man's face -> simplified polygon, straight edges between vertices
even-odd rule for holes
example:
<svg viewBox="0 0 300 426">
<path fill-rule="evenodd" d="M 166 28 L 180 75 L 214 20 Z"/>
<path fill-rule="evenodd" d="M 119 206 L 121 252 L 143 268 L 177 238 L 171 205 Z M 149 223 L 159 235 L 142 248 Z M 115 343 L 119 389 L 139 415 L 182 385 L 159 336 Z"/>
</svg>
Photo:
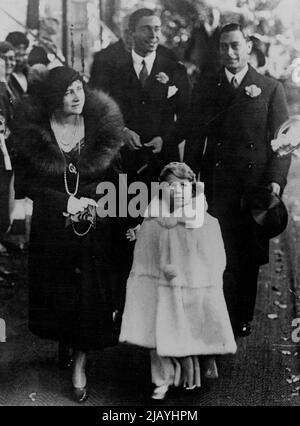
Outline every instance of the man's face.
<svg viewBox="0 0 300 426">
<path fill-rule="evenodd" d="M 234 31 L 226 32 L 221 35 L 219 48 L 220 52 L 221 59 L 225 67 L 231 72 L 235 74 L 242 70 L 248 62 L 249 55 L 252 47 L 252 43 L 245 40 L 244 36 L 241 31 L 236 30 Z"/>
<path fill-rule="evenodd" d="M 155 16 L 144 16 L 138 22 L 135 29 L 132 33 L 134 48 L 137 53 L 142 56 L 146 56 L 157 50 L 161 35 L 161 21 L 159 17 Z"/>
<path fill-rule="evenodd" d="M 16 71 L 21 71 L 25 68 L 27 64 L 28 54 L 25 45 L 21 44 L 15 48 L 15 54 L 16 64 L 16 68 L 15 66 Z"/>
</svg>

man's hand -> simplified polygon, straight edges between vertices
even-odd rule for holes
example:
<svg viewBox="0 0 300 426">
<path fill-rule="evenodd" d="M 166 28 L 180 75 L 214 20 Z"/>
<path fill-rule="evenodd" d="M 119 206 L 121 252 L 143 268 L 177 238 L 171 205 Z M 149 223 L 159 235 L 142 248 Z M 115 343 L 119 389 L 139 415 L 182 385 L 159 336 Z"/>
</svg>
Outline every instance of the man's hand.
<svg viewBox="0 0 300 426">
<path fill-rule="evenodd" d="M 5 61 L 1 58 L 0 59 L 0 82 L 6 82 L 6 65 Z"/>
<path fill-rule="evenodd" d="M 123 140 L 125 144 L 126 145 L 132 150 L 139 150 L 141 147 L 142 149 L 142 144 L 140 140 L 140 136 L 138 134 L 131 130 L 127 128 L 124 128 L 123 133 Z"/>
<path fill-rule="evenodd" d="M 268 185 L 268 186 L 272 191 L 275 194 L 279 196 L 281 191 L 280 185 L 278 183 L 274 182 L 273 182 Z"/>
<path fill-rule="evenodd" d="M 157 154 L 161 152 L 162 150 L 163 145 L 163 141 L 161 137 L 155 137 L 149 142 L 143 145 L 147 147 L 151 147 L 153 148 L 152 150 L 153 154 Z"/>
</svg>

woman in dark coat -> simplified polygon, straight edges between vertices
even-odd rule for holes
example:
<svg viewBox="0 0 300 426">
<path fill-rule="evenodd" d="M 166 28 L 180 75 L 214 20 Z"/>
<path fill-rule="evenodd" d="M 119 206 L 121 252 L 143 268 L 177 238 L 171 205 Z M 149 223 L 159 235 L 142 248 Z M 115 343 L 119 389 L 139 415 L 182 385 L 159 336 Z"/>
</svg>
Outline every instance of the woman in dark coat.
<svg viewBox="0 0 300 426">
<path fill-rule="evenodd" d="M 33 211 L 29 258 L 29 329 L 42 338 L 54 339 L 74 350 L 73 381 L 74 394 L 77 401 L 82 402 L 87 398 L 85 367 L 87 350 L 100 349 L 115 343 L 112 322 L 111 292 L 109 278 L 112 265 L 111 246 L 112 218 L 98 219 L 94 228 L 96 189 L 100 181 L 111 181 L 118 177 L 116 167 L 123 125 L 119 109 L 112 99 L 102 93 L 89 92 L 84 86 L 78 73 L 68 67 L 59 67 L 50 71 L 46 79 L 37 90 L 31 89 L 31 95 L 20 112 L 14 131 L 15 141 L 16 192 L 19 197 L 27 196 L 33 200 Z M 89 208 L 91 213 L 85 222 L 78 222 L 78 216 Z"/>
</svg>

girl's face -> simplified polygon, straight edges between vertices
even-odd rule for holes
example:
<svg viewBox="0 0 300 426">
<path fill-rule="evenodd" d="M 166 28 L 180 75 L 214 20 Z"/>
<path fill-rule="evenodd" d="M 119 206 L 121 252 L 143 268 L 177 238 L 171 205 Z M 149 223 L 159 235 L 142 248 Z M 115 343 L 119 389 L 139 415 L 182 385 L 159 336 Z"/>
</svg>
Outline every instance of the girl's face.
<svg viewBox="0 0 300 426">
<path fill-rule="evenodd" d="M 63 112 L 67 115 L 80 115 L 82 112 L 84 106 L 85 100 L 85 94 L 83 86 L 83 83 L 79 80 L 78 80 L 74 82 L 67 88 L 63 100 Z"/>
<path fill-rule="evenodd" d="M 174 206 L 174 209 L 185 206 L 191 201 L 192 197 L 192 182 L 186 179 L 181 179 L 172 174 L 169 174 L 166 179 L 164 183 L 165 183 L 163 191 L 163 196 L 168 203 L 169 201 L 170 206 Z"/>
</svg>

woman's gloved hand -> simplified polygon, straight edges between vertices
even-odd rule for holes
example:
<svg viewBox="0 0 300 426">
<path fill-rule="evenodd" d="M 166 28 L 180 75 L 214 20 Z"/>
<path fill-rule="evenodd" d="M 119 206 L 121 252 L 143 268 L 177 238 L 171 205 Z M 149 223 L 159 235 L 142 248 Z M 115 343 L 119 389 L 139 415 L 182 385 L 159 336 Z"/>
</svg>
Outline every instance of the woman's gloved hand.
<svg viewBox="0 0 300 426">
<path fill-rule="evenodd" d="M 71 215 L 75 215 L 80 212 L 83 212 L 88 206 L 89 205 L 96 207 L 97 207 L 97 203 L 95 200 L 83 197 L 79 199 L 73 196 L 70 196 L 67 207 L 67 213 Z"/>
</svg>

